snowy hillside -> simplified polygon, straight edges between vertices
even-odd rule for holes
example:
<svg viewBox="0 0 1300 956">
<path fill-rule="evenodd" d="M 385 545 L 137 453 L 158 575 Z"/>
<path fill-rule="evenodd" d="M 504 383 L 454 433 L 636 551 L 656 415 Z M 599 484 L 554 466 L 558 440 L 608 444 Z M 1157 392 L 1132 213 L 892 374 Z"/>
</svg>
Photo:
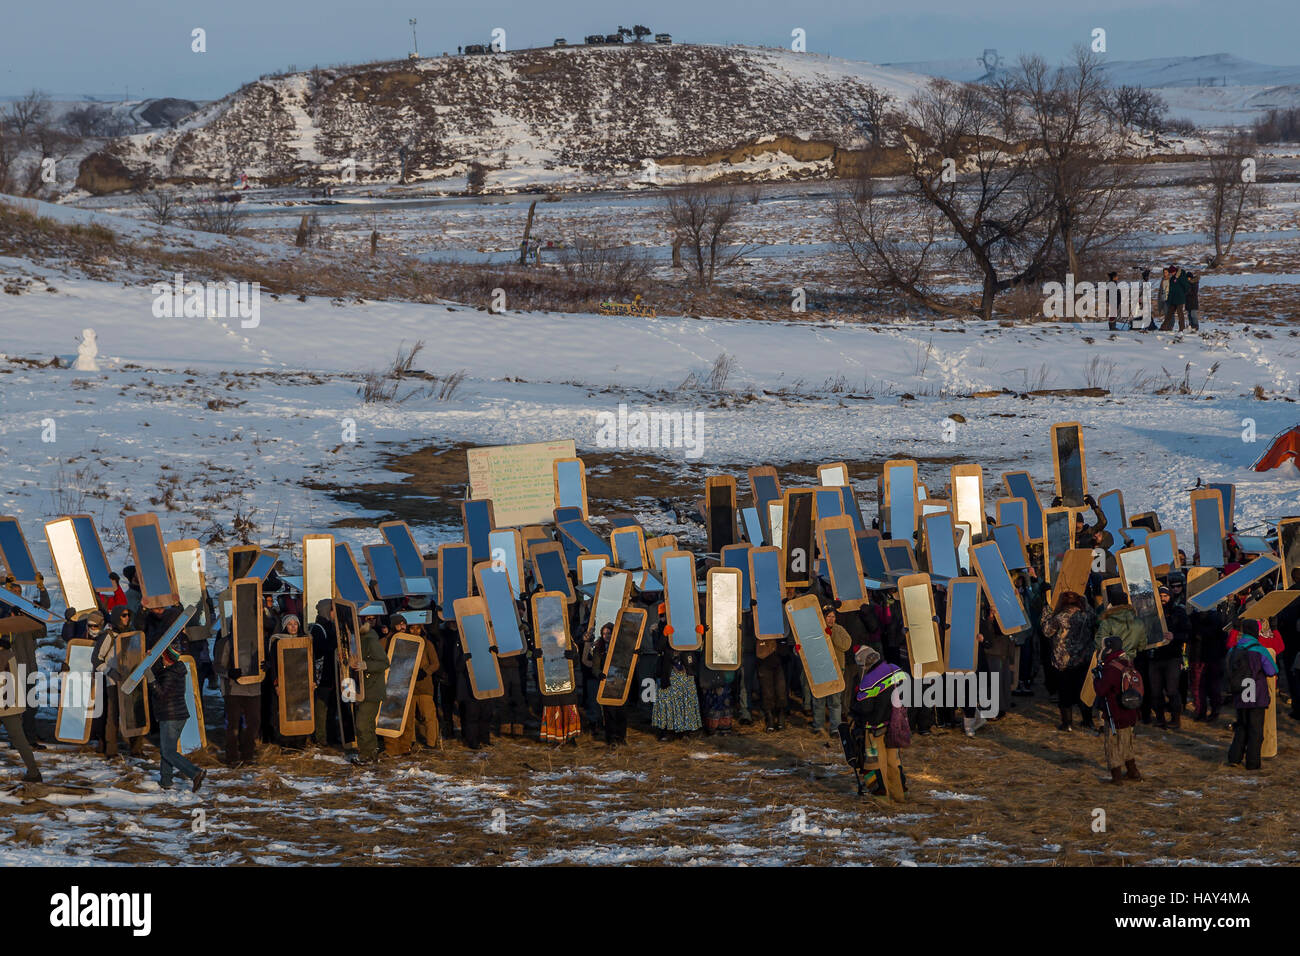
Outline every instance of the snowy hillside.
<svg viewBox="0 0 1300 956">
<path fill-rule="evenodd" d="M 596 171 L 616 171 L 651 180 L 660 164 L 737 162 L 758 155 L 783 179 L 825 173 L 842 160 L 837 151 L 861 145 L 861 100 L 868 83 L 904 100 L 926 79 L 903 71 L 783 50 L 702 46 L 540 49 L 485 56 L 451 56 L 266 77 L 200 110 L 177 129 L 116 140 L 91 166 L 83 166 L 82 186 L 95 191 L 122 187 L 129 175 L 225 182 L 243 172 L 256 181 L 276 183 L 313 175 L 336 181 L 347 162 L 354 162 L 357 181 L 398 179 L 404 146 L 411 179 L 463 176 L 471 163 L 482 164 L 490 175 L 518 185 L 578 181 Z"/>
</svg>

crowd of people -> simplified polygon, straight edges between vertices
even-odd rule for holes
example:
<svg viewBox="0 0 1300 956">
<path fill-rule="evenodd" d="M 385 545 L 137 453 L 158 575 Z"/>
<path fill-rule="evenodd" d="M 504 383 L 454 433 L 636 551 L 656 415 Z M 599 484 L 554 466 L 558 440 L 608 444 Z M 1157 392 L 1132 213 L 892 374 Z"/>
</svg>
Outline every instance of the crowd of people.
<svg viewBox="0 0 1300 956">
<path fill-rule="evenodd" d="M 159 747 L 160 783 L 169 787 L 178 773 L 197 790 L 206 773 L 179 752 L 178 739 L 189 714 L 182 654 L 194 660 L 200 682 L 224 699 L 224 764 L 234 767 L 259 761 L 269 745 L 290 750 L 342 747 L 356 763 L 393 760 L 456 740 L 472 751 L 491 746 L 495 737 L 530 738 L 555 746 L 576 744 L 585 732 L 613 748 L 627 744 L 630 727 L 666 740 L 741 732 L 792 733 L 845 739 L 844 725 L 861 741 L 864 727 L 880 745 L 894 752 L 941 725 L 975 735 L 988 719 L 1000 720 L 1020 697 L 1048 694 L 1059 710 L 1059 732 L 1092 731 L 1100 735 L 1111 780 L 1140 779 L 1133 728 L 1140 722 L 1176 732 L 1186 718 L 1213 724 L 1227 705 L 1236 710 L 1228 763 L 1259 769 L 1269 677 L 1283 675 L 1293 718 L 1300 718 L 1295 665 L 1300 642 L 1300 601 L 1264 624 L 1238 618 L 1251 590 L 1205 612 L 1187 604 L 1185 579 L 1177 568 L 1162 578 L 1158 591 L 1168 632 L 1164 643 L 1149 648 L 1147 631 L 1120 589 L 1103 587 L 1116 574 L 1112 532 L 1090 497 L 1094 523 L 1077 513 L 1076 546 L 1101 549 L 1106 566 L 1093 569 L 1084 588 L 1053 593 L 1041 575 L 1042 545 L 1030 546 L 1030 566 L 1012 577 L 1031 627 L 1006 635 L 985 601 L 979 628 L 977 670 L 999 686 L 997 713 L 985 715 L 970 706 L 902 706 L 890 691 L 909 670 L 907 639 L 896 590 L 874 590 L 860 607 L 846 611 L 818 575 L 807 588 L 786 590 L 786 600 L 810 593 L 818 598 L 827 639 L 844 672 L 843 692 L 814 694 L 788 623 L 783 638 L 756 640 L 751 611 L 742 613 L 740 667 L 714 670 L 701 652 L 675 649 L 661 593 L 634 591 L 630 601 L 647 610 L 647 624 L 626 704 L 601 706 L 597 699 L 615 623 L 591 619 L 593 604 L 578 588 L 570 610 L 569 659 L 576 679 L 557 693 L 538 680 L 542 657 L 529 627 L 529 599 L 541 586 L 520 593 L 518 604 L 527 653 L 498 658 L 503 695 L 479 700 L 456 624 L 424 595 L 389 600 L 359 618 L 357 639 L 342 638 L 333 601 L 305 610 L 302 596 L 273 570 L 263 583 L 264 652 L 256 675 L 240 672 L 229 632 L 216 610 L 228 594 L 210 595 L 135 694 L 151 694 L 148 731 L 121 740 L 120 710 L 139 706 L 119 688 L 124 676 L 114 657 L 115 635 L 140 631 L 149 649 L 165 634 L 182 608 L 144 608 L 134 568 L 126 567 L 96 612 L 66 619 L 60 639 L 87 638 L 94 642 L 93 667 L 106 681 L 105 705 L 92 726 L 92 741 L 104 757 L 143 756 L 146 735 Z M 277 641 L 305 636 L 311 639 L 313 732 L 288 734 L 280 724 Z M 388 647 L 398 634 L 422 643 L 409 708 L 399 737 L 376 735 L 378 711 L 387 694 Z M 3 725 L 34 781 L 40 777 L 33 751 L 44 748 L 33 707 L 4 716 Z M 0 669 L 18 657 L 30 669 L 36 668 L 35 637 L 31 630 L 0 640 Z M 946 588 L 935 586 L 936 622 L 946 621 Z M 1230 536 L 1226 574 L 1245 560 Z M 349 694 L 349 674 L 359 675 L 363 694 Z M 46 609 L 50 599 L 42 584 L 33 597 Z M 883 792 L 885 783 L 878 771 L 871 780 L 873 792 Z M 716 564 L 716 556 L 698 555 L 700 570 Z M 1300 568 L 1289 585 L 1300 589 Z"/>
</svg>

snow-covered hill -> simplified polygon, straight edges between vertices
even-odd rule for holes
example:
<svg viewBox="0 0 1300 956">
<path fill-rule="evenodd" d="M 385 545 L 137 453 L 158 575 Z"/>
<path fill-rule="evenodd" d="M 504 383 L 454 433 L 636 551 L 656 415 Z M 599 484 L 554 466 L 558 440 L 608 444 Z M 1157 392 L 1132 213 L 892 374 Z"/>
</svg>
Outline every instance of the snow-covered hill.
<svg viewBox="0 0 1300 956">
<path fill-rule="evenodd" d="M 281 75 L 261 79 L 196 112 L 176 129 L 122 138 L 84 167 L 81 184 L 94 192 L 123 187 L 130 176 L 225 183 L 242 172 L 261 182 L 285 182 L 314 177 L 336 179 L 353 163 L 357 181 L 398 179 L 404 150 L 410 179 L 463 176 L 473 163 L 485 166 L 489 184 L 542 185 L 617 173 L 644 181 L 673 175 L 684 164 L 744 164 L 759 177 L 786 178 L 823 174 L 840 162 L 839 150 L 862 145 L 862 96 L 869 84 L 904 100 L 928 79 L 904 71 L 784 50 L 731 47 L 642 45 L 625 47 L 541 49 L 482 56 L 453 56 Z"/>
</svg>

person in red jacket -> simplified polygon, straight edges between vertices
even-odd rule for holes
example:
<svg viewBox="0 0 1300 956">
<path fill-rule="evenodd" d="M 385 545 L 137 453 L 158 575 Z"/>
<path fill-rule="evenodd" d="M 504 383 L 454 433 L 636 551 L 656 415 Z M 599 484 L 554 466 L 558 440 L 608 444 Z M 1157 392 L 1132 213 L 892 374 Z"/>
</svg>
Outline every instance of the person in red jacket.
<svg viewBox="0 0 1300 956">
<path fill-rule="evenodd" d="M 1134 735 L 1134 729 L 1138 716 L 1138 709 L 1124 706 L 1120 701 L 1125 672 L 1132 669 L 1132 664 L 1124 654 L 1119 636 L 1105 638 L 1100 664 L 1094 670 L 1094 689 L 1105 716 L 1102 735 L 1106 762 L 1111 774 L 1110 784 L 1119 784 L 1125 775 L 1132 780 L 1142 780 L 1136 765 Z"/>
</svg>

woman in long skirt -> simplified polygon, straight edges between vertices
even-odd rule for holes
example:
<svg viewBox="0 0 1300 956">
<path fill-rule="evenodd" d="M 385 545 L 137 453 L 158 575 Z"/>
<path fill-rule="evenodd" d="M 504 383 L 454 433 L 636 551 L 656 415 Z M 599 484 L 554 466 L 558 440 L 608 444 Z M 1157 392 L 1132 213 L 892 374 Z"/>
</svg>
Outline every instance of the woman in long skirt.
<svg viewBox="0 0 1300 956">
<path fill-rule="evenodd" d="M 676 737 L 699 730 L 702 725 L 695 679 L 695 653 L 673 651 L 669 643 L 672 627 L 664 624 L 657 635 L 656 646 L 659 653 L 658 686 L 651 716 L 651 724 L 659 731 L 658 740 L 667 740 L 670 734 Z"/>
</svg>

